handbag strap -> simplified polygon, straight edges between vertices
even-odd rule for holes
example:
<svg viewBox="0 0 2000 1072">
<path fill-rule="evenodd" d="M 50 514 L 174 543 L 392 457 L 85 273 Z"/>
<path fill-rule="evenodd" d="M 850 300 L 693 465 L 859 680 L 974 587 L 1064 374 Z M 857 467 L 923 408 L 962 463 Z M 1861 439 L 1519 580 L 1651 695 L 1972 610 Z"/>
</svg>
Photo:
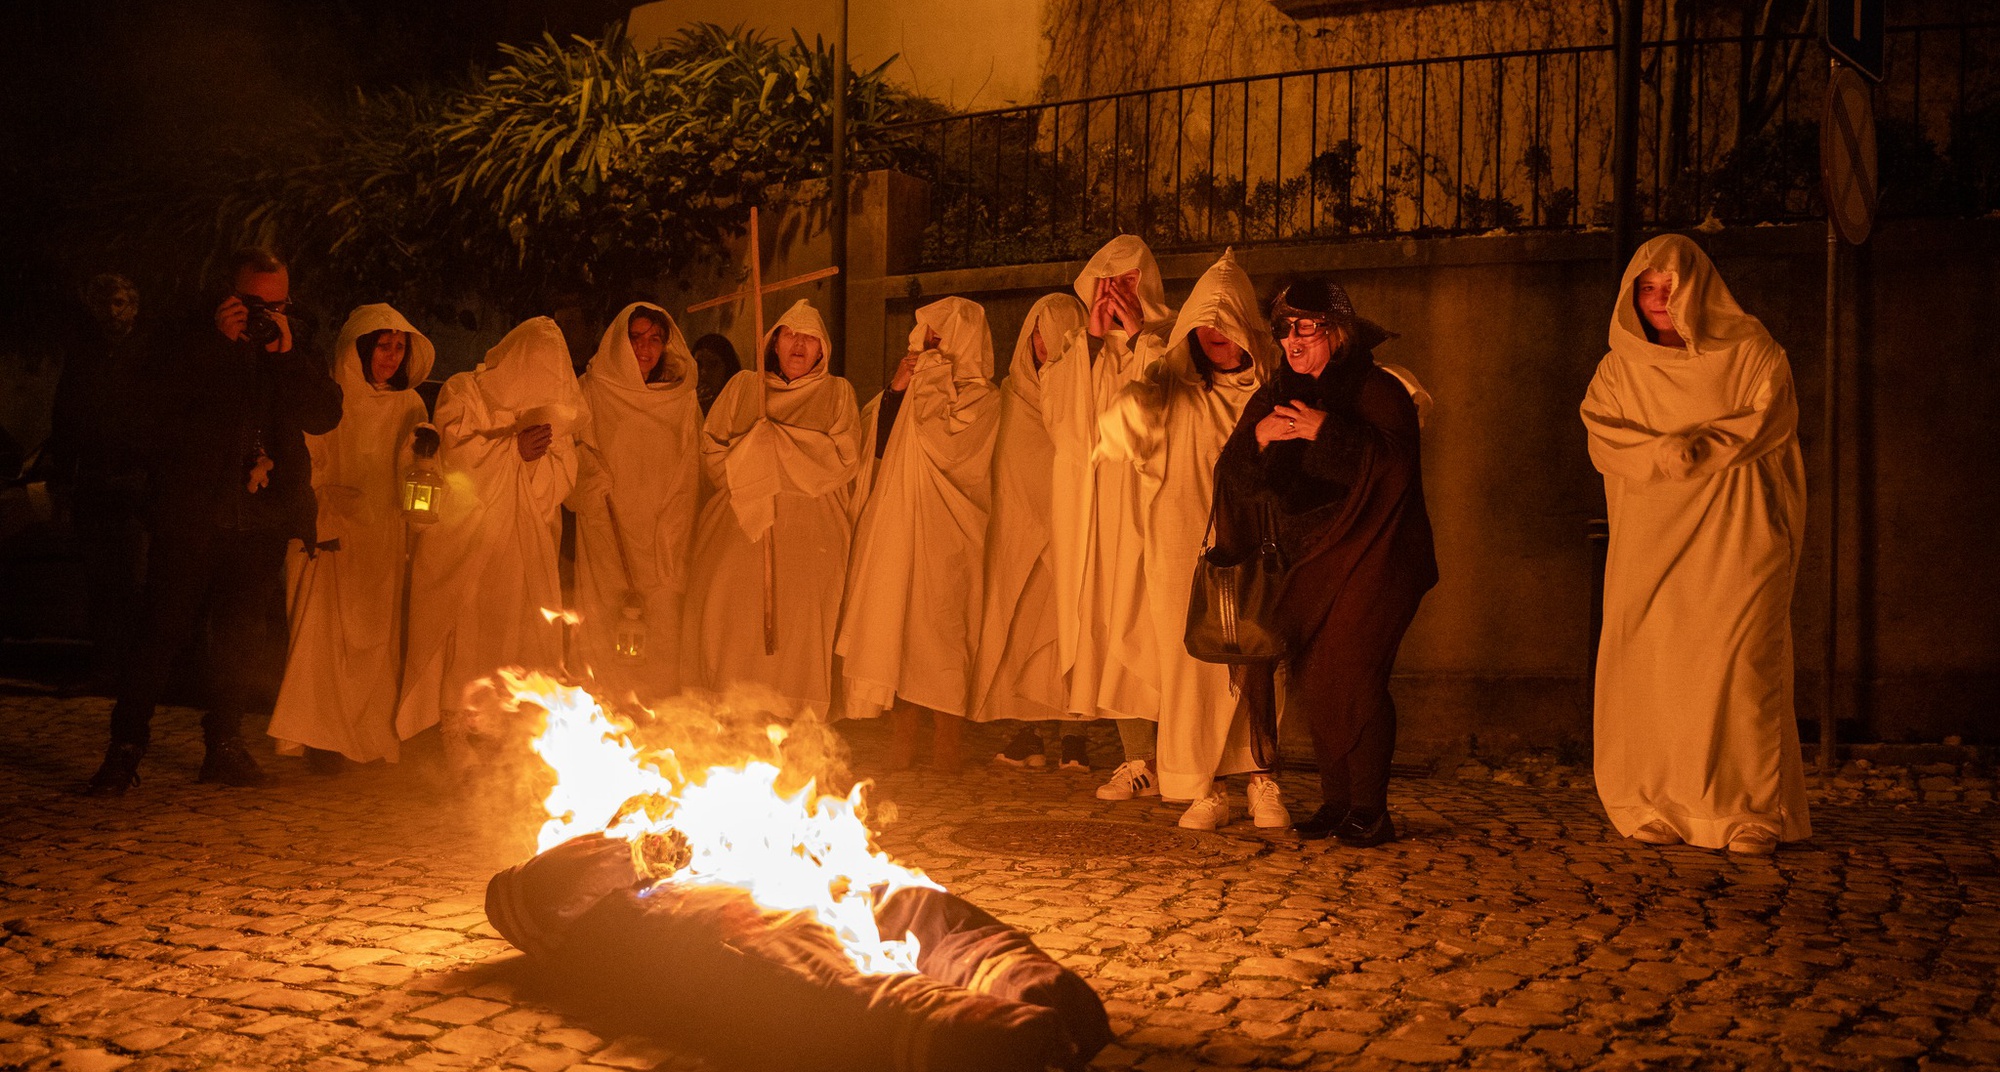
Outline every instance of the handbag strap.
<svg viewBox="0 0 2000 1072">
<path fill-rule="evenodd" d="M 1259 503 L 1258 518 L 1260 532 L 1259 551 L 1273 552 L 1278 550 L 1275 519 L 1272 515 L 1272 505 L 1268 501 Z M 1207 524 L 1203 535 L 1200 554 L 1204 557 L 1212 550 L 1222 486 L 1218 482 L 1211 495 L 1211 504 Z"/>
<path fill-rule="evenodd" d="M 1217 515 L 1218 506 L 1222 491 L 1221 485 L 1218 480 L 1211 491 L 1211 506 L 1205 531 L 1202 540 L 1200 556 L 1206 557 L 1212 547 Z"/>
</svg>

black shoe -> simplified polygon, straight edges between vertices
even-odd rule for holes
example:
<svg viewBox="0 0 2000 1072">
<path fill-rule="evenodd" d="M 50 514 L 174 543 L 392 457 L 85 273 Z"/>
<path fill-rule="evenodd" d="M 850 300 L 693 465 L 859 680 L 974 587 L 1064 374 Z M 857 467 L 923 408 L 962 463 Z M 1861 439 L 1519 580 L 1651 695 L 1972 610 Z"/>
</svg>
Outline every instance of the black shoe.
<svg viewBox="0 0 2000 1072">
<path fill-rule="evenodd" d="M 994 763 L 1017 768 L 1025 767 L 1040 768 L 1046 765 L 1043 740 L 1037 731 L 1025 726 L 1014 735 L 1001 752 L 994 757 Z"/>
<path fill-rule="evenodd" d="M 305 757 L 308 768 L 314 774 L 326 777 L 333 777 L 342 773 L 347 763 L 346 757 L 339 752 L 307 747 L 305 751 Z"/>
<path fill-rule="evenodd" d="M 1397 839 L 1397 833 L 1388 813 L 1384 810 L 1372 817 L 1358 811 L 1351 813 L 1334 832 L 1334 836 L 1342 845 L 1353 848 L 1373 847 Z"/>
<path fill-rule="evenodd" d="M 1081 734 L 1064 734 L 1061 739 L 1061 752 L 1060 769 L 1087 772 L 1092 769 L 1088 755 L 1086 737 Z"/>
<path fill-rule="evenodd" d="M 101 766 L 85 786 L 84 794 L 94 797 L 121 797 L 131 787 L 140 783 L 137 769 L 146 749 L 140 744 L 114 742 L 109 747 Z"/>
<path fill-rule="evenodd" d="M 1293 830 L 1306 840 L 1320 840 L 1334 835 L 1335 831 L 1346 822 L 1350 809 L 1344 805 L 1323 804 L 1310 817 L 1293 823 Z"/>
<path fill-rule="evenodd" d="M 267 777 L 250 753 L 244 741 L 235 735 L 210 740 L 198 780 L 205 783 L 219 783 L 241 787 L 261 786 L 266 783 Z"/>
</svg>

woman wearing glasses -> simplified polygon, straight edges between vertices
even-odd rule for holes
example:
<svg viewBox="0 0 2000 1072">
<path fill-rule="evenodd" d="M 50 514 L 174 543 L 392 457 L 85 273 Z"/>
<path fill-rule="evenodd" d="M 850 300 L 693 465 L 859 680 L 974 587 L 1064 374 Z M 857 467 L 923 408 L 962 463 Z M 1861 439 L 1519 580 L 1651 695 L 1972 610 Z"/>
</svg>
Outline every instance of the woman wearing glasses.
<svg viewBox="0 0 2000 1072">
<path fill-rule="evenodd" d="M 1356 315 L 1343 288 L 1327 281 L 1305 280 L 1283 289 L 1273 303 L 1271 321 L 1285 356 L 1274 377 L 1253 396 L 1217 464 L 1217 551 L 1232 558 L 1255 551 L 1269 516 L 1289 570 L 1276 623 L 1289 639 L 1287 714 L 1307 719 L 1322 783 L 1322 805 L 1294 828 L 1307 839 L 1334 837 L 1355 848 L 1380 844 L 1396 837 L 1385 799 L 1395 736 L 1395 709 L 1387 687 L 1398 647 L 1422 597 L 1437 581 L 1432 535 L 1422 490 L 1418 410 L 1402 380 L 1374 363 L 1372 348 L 1394 335 Z M 1252 668 L 1245 687 L 1247 701 L 1268 710 L 1275 698 L 1270 668 Z"/>
</svg>

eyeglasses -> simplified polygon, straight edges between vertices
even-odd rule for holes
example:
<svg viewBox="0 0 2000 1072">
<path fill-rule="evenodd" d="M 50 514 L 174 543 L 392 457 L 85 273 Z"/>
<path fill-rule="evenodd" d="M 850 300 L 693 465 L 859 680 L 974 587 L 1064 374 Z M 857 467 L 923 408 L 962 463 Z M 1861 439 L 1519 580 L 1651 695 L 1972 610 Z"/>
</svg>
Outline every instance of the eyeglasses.
<svg viewBox="0 0 2000 1072">
<path fill-rule="evenodd" d="M 1273 336 L 1281 341 L 1294 335 L 1301 339 L 1312 339 L 1323 335 L 1328 331 L 1329 321 L 1323 318 L 1280 317 L 1273 323 Z"/>
</svg>

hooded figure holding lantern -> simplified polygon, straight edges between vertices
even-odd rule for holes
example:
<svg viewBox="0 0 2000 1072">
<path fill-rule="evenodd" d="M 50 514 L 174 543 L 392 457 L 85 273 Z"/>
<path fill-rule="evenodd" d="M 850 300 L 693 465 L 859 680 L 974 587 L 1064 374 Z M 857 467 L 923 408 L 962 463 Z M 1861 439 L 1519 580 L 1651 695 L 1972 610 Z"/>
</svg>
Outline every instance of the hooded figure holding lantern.
<svg viewBox="0 0 2000 1072">
<path fill-rule="evenodd" d="M 402 500 L 404 475 L 413 465 L 413 440 L 429 416 L 416 387 L 428 376 L 436 355 L 431 341 L 386 303 L 359 306 L 344 323 L 332 352 L 332 373 L 342 392 L 342 420 L 332 432 L 307 437 L 321 541 L 339 540 L 339 550 L 313 557 L 294 552 L 291 651 L 269 729 L 281 755 L 306 753 L 318 771 L 333 772 L 340 757 L 357 762 L 399 758 L 395 719 L 399 634 L 408 539 Z"/>
<path fill-rule="evenodd" d="M 696 394 L 698 369 L 681 330 L 664 308 L 636 302 L 618 313 L 579 382 L 587 404 L 587 421 L 580 429 L 579 479 L 566 504 L 576 515 L 576 592 L 583 619 L 578 633 L 585 666 L 614 696 L 635 693 L 644 702 L 670 695 L 680 683 L 682 593 L 687 589 L 689 545 L 697 508 L 701 414 Z"/>
<path fill-rule="evenodd" d="M 404 739 L 441 723 L 448 763 L 462 771 L 473 763 L 464 713 L 466 686 L 504 666 L 557 667 L 565 656 L 561 627 L 548 621 L 543 610 L 563 606 L 557 562 L 561 504 L 574 485 L 577 468 L 575 431 L 585 409 L 561 330 L 546 316 L 519 324 L 491 349 L 475 370 L 450 377 L 440 392 L 435 412 L 446 484 L 439 520 L 425 533 L 414 555 L 410 628 L 404 690 L 398 710 L 398 733 Z"/>
</svg>

